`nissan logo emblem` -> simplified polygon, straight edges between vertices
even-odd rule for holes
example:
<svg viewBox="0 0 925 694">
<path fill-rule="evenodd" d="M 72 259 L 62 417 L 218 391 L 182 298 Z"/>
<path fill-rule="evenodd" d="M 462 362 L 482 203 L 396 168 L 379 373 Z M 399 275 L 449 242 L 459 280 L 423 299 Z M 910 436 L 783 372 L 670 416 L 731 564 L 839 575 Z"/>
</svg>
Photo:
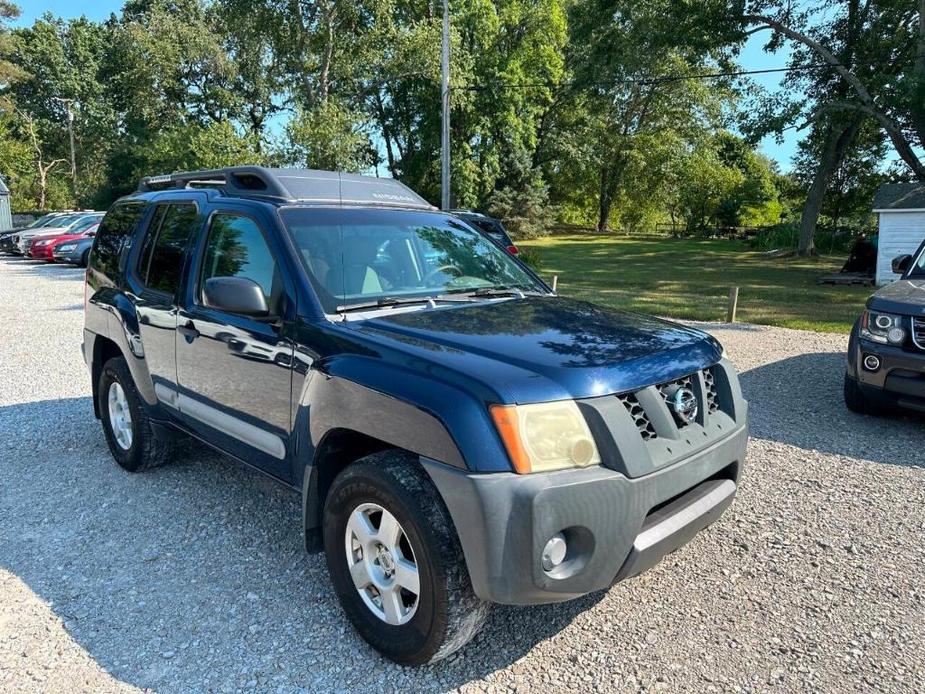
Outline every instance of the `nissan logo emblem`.
<svg viewBox="0 0 925 694">
<path fill-rule="evenodd" d="M 689 424 L 695 420 L 699 411 L 699 405 L 696 397 L 694 393 L 691 389 L 684 387 L 679 387 L 668 393 L 667 403 L 672 413 L 680 424 Z"/>
</svg>

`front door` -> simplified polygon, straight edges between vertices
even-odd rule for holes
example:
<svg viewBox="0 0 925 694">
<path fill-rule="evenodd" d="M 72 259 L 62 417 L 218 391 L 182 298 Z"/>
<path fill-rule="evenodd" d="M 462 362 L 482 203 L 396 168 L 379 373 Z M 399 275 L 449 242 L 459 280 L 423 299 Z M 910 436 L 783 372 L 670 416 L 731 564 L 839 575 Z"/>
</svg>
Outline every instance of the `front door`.
<svg viewBox="0 0 925 694">
<path fill-rule="evenodd" d="M 188 292 L 178 314 L 176 345 L 179 390 L 178 409 L 187 425 L 227 451 L 286 481 L 292 475 L 286 460 L 290 438 L 290 397 L 293 344 L 284 335 L 285 313 L 293 308 L 272 238 L 256 218 L 242 211 L 223 209 L 212 213 L 203 243 L 199 244 L 197 260 L 190 275 Z M 206 280 L 214 277 L 242 277 L 254 280 L 263 290 L 272 316 L 259 319 L 225 312 L 205 305 L 202 290 Z"/>
</svg>

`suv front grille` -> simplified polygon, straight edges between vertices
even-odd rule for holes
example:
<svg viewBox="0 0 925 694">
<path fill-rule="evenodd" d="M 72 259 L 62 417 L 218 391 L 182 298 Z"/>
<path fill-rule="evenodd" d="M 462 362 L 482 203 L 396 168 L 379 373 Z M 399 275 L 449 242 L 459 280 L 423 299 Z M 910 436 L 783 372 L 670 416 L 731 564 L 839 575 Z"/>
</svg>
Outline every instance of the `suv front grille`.
<svg viewBox="0 0 925 694">
<path fill-rule="evenodd" d="M 644 440 L 648 441 L 657 437 L 657 435 L 645 410 L 638 401 L 635 393 L 627 393 L 622 395 L 617 396 L 635 422 L 637 429 Z"/>
<path fill-rule="evenodd" d="M 912 320 L 912 335 L 914 344 L 921 350 L 925 350 L 925 319 L 913 317 Z"/>
<path fill-rule="evenodd" d="M 632 418 L 643 440 L 648 441 L 659 437 L 645 409 L 637 398 L 637 391 L 622 394 L 617 396 Z M 703 401 L 698 404 L 709 415 L 716 413 L 720 409 L 718 392 L 715 379 L 714 366 L 701 370 L 704 386 Z M 695 383 L 696 372 L 686 376 L 654 386 L 670 410 L 669 396 L 678 388 L 685 388 L 697 393 L 698 389 Z M 925 318 L 921 322 L 922 344 L 925 345 Z M 676 427 L 683 428 L 688 424 L 676 421 Z"/>
<path fill-rule="evenodd" d="M 705 388 L 705 395 L 707 408 L 709 415 L 714 413 L 719 409 L 718 400 L 718 396 L 714 376 L 714 367 L 710 367 L 702 371 Z"/>
</svg>

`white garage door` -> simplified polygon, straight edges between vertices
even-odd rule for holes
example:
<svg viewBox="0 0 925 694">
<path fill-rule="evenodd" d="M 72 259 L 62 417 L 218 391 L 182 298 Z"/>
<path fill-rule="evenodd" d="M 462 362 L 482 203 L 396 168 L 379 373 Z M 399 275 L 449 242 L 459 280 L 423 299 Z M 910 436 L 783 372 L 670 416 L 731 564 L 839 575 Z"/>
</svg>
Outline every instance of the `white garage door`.
<svg viewBox="0 0 925 694">
<path fill-rule="evenodd" d="M 925 238 L 925 210 L 921 211 L 892 211 L 880 213 L 878 259 L 876 277 L 878 285 L 885 284 L 900 278 L 891 271 L 891 260 L 897 256 L 908 253 L 914 253 Z"/>
</svg>

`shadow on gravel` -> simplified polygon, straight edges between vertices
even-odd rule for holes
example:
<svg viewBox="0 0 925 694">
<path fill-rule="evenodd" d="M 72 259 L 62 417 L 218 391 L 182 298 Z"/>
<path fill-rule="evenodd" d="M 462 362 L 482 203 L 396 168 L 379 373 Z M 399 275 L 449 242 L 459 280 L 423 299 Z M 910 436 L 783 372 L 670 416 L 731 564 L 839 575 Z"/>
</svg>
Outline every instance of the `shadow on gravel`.
<svg viewBox="0 0 925 694">
<path fill-rule="evenodd" d="M 894 465 L 925 467 L 925 418 L 915 414 L 894 414 L 882 417 L 857 415 L 849 411 L 844 403 L 842 392 L 845 358 L 843 353 L 810 353 L 777 361 L 740 374 L 743 392 L 750 403 L 750 433 L 754 437 L 775 441 L 796 447 Z"/>
<path fill-rule="evenodd" d="M 101 667 L 123 682 L 163 692 L 213 691 L 245 688 L 261 691 L 345 691 L 401 687 L 413 691 L 435 691 L 458 687 L 513 664 L 541 641 L 553 636 L 605 596 L 604 592 L 564 604 L 525 608 L 497 606 L 477 639 L 448 660 L 431 667 L 401 668 L 380 658 L 358 637 L 345 619 L 330 584 L 323 554 L 306 555 L 302 547 L 300 498 L 266 478 L 192 441 L 170 465 L 142 474 L 124 473 L 111 459 L 89 397 L 0 406 L 0 566 L 18 578 L 62 620 L 67 636 L 51 625 L 48 639 L 72 638 Z"/>
</svg>

